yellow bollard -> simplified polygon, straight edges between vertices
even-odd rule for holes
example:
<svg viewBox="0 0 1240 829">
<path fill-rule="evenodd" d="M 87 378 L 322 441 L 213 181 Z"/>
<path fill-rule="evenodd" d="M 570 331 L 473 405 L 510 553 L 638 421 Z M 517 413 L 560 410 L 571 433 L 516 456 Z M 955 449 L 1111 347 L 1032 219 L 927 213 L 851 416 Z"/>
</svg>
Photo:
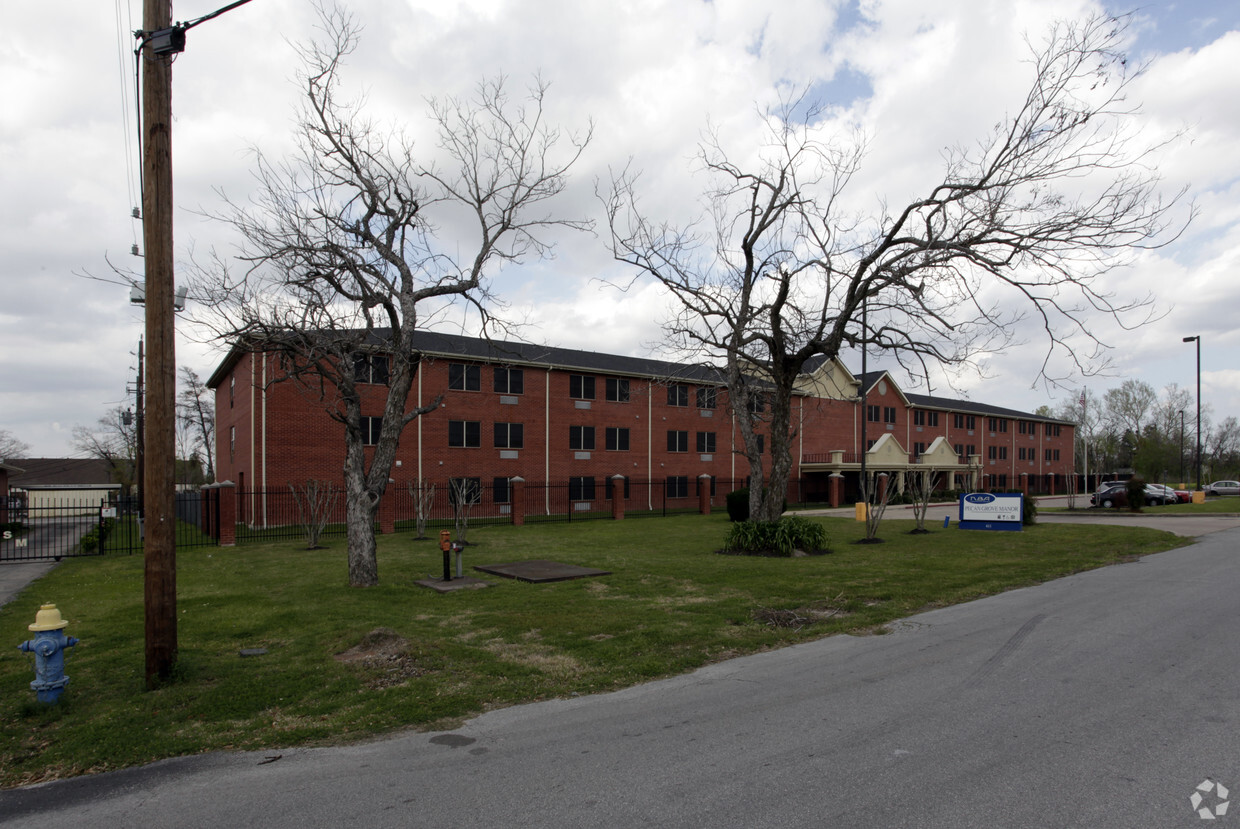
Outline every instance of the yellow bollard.
<svg viewBox="0 0 1240 829">
<path fill-rule="evenodd" d="M 1192 492 L 1192 503 L 1197 504 L 1201 504 L 1205 502 L 1205 492 L 1201 490 L 1197 490 Z"/>
<path fill-rule="evenodd" d="M 864 502 L 857 502 L 855 505 L 855 521 L 865 521 L 867 517 L 867 504 Z"/>
</svg>

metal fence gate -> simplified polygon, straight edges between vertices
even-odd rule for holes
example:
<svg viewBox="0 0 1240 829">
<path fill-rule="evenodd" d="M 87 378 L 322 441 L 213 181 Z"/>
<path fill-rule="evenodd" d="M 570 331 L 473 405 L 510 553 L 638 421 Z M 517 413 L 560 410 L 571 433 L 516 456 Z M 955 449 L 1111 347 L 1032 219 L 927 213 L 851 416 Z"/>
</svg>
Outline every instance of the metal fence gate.
<svg viewBox="0 0 1240 829">
<path fill-rule="evenodd" d="M 13 489 L 10 493 L 0 523 L 0 563 L 49 560 L 59 560 L 66 557 L 102 554 L 110 531 L 115 527 L 116 522 L 105 519 L 108 508 L 114 508 L 113 493 L 96 490 L 57 489 L 54 493 Z"/>
</svg>

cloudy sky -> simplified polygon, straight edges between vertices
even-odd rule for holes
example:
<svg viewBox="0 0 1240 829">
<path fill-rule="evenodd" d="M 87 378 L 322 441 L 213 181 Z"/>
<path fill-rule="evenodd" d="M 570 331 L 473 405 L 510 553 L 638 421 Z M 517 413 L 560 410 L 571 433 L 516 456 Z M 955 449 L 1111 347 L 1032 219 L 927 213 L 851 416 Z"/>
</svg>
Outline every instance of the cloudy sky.
<svg viewBox="0 0 1240 829">
<path fill-rule="evenodd" d="M 595 136 L 561 205 L 565 214 L 601 219 L 593 184 L 630 160 L 650 185 L 647 202 L 672 216 L 692 215 L 702 189 L 690 159 L 708 122 L 737 141 L 755 130 L 755 111 L 789 88 L 807 88 L 840 124 L 857 124 L 870 142 L 865 164 L 849 194 L 860 210 L 906 202 L 937 180 L 942 147 L 973 143 L 1019 103 L 1031 77 L 1024 37 L 1038 38 L 1052 20 L 1128 8 L 1080 0 L 791 0 L 762 4 L 746 0 L 357 0 L 348 4 L 365 30 L 344 77 L 350 91 L 366 93 L 371 115 L 418 138 L 426 134 L 427 97 L 469 93 L 478 80 L 504 73 L 518 89 L 536 73 L 550 83 L 549 116 L 570 130 L 594 123 Z M 129 214 L 139 201 L 132 30 L 140 28 L 141 2 L 50 3 L 12 0 L 0 35 L 0 73 L 6 93 L 0 123 L 0 426 L 31 445 L 33 456 L 73 455 L 71 430 L 127 404 L 143 322 L 115 270 L 140 270 L 141 227 Z M 1044 345 L 1037 341 L 985 359 L 986 380 L 968 374 L 938 393 L 967 396 L 1030 411 L 1137 378 L 1157 387 L 1195 383 L 1195 351 L 1181 337 L 1201 334 L 1203 399 L 1219 418 L 1240 413 L 1240 73 L 1240 5 L 1230 0 L 1151 1 L 1134 15 L 1129 54 L 1149 67 L 1136 86 L 1143 136 L 1185 135 L 1157 159 L 1169 193 L 1186 186 L 1200 212 L 1181 238 L 1110 277 L 1119 296 L 1154 295 L 1159 319 L 1131 333 L 1098 321 L 1100 335 L 1113 349 L 1110 376 L 1072 379 L 1070 388 L 1050 389 L 1036 382 Z M 200 216 L 220 206 L 218 191 L 243 201 L 252 188 L 253 147 L 274 158 L 288 150 L 297 96 L 293 43 L 310 35 L 315 18 L 306 0 L 256 0 L 189 31 L 187 48 L 174 65 L 174 168 L 178 259 L 230 244 L 226 231 Z M 554 261 L 494 273 L 494 288 L 529 340 L 567 347 L 649 356 L 666 306 L 658 290 L 640 281 L 623 294 L 604 285 L 630 276 L 610 258 L 601 235 L 564 235 Z M 184 319 L 178 327 L 177 361 L 207 377 L 222 354 Z M 226 4 L 176 0 L 174 20 L 193 20 Z M 854 371 L 860 355 L 844 355 Z"/>
</svg>

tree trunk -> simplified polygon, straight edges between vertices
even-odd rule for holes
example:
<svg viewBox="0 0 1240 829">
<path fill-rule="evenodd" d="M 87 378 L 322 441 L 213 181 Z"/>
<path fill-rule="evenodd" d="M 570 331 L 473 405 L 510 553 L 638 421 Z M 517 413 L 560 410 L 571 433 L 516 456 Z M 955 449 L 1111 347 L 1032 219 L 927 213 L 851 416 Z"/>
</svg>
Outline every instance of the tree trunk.
<svg viewBox="0 0 1240 829">
<path fill-rule="evenodd" d="M 347 495 L 346 506 L 348 563 L 350 587 L 370 587 L 378 584 L 377 554 L 374 522 L 379 500 L 371 495 L 365 485 L 364 475 L 349 462 L 345 469 Z"/>
</svg>

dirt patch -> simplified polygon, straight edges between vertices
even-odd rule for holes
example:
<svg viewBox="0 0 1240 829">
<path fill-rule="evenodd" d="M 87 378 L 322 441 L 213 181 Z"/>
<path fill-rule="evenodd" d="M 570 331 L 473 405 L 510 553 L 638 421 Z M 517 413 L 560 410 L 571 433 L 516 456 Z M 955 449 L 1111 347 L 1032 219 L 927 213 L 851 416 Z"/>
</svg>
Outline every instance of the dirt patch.
<svg viewBox="0 0 1240 829">
<path fill-rule="evenodd" d="M 835 599 L 793 609 L 758 608 L 751 612 L 752 619 L 772 627 L 799 630 L 807 626 L 832 619 L 838 619 L 851 615 L 842 608 L 842 595 Z"/>
<path fill-rule="evenodd" d="M 365 684 L 371 688 L 383 688 L 398 685 L 411 678 L 425 674 L 427 670 L 421 667 L 409 651 L 409 642 L 390 628 L 378 628 L 368 632 L 356 646 L 335 655 L 337 661 L 355 667 L 365 675 Z"/>
</svg>

